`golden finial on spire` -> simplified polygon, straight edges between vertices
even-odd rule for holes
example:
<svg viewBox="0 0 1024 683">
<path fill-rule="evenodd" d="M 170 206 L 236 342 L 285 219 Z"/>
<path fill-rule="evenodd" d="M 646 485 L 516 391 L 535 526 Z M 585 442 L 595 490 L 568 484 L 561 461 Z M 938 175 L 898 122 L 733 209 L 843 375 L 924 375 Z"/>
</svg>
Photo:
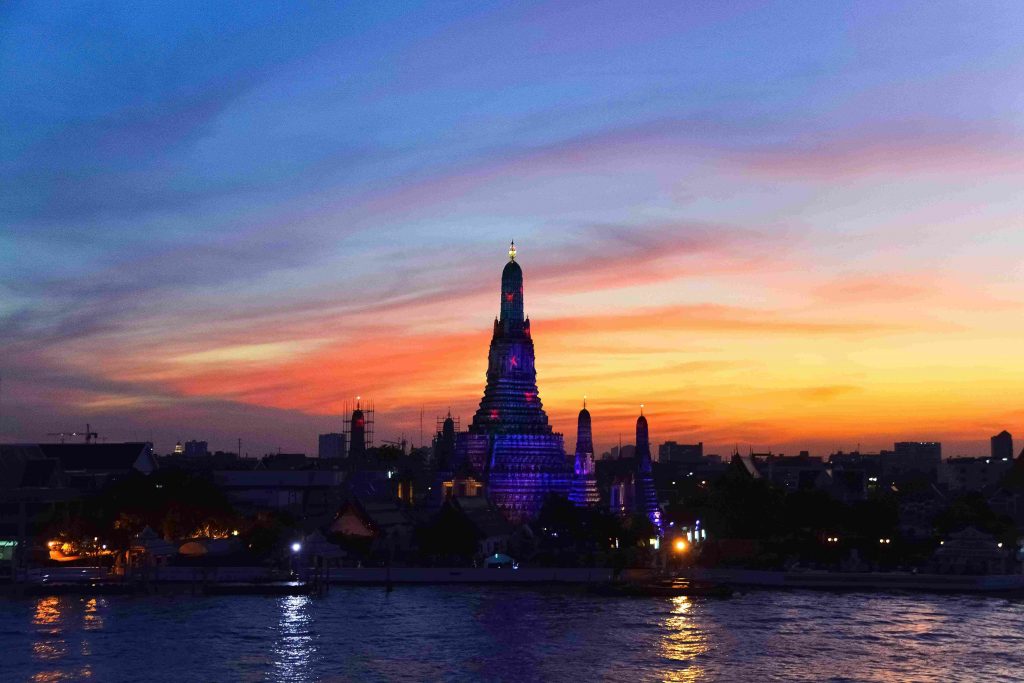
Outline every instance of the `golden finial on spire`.
<svg viewBox="0 0 1024 683">
<path fill-rule="evenodd" d="M 513 240 L 512 239 L 508 253 L 509 255 L 510 261 L 515 261 L 516 255 L 516 248 Z"/>
<path fill-rule="evenodd" d="M 586 405 L 587 397 L 588 396 L 584 395 L 583 400 L 583 408 L 586 409 Z"/>
<path fill-rule="evenodd" d="M 640 404 L 640 412 L 641 416 L 643 416 L 644 406 L 644 404 Z"/>
</svg>

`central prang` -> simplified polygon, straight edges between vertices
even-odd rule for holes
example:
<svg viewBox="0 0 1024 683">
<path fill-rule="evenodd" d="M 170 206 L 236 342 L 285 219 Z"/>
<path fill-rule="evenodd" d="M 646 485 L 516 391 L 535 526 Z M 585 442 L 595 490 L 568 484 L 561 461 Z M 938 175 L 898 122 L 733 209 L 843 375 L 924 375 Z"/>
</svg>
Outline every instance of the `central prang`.
<svg viewBox="0 0 1024 683">
<path fill-rule="evenodd" d="M 567 495 L 573 471 L 572 463 L 565 453 L 562 435 L 553 432 L 541 402 L 536 381 L 535 355 L 529 320 L 524 313 L 523 271 L 516 260 L 516 249 L 513 241 L 501 278 L 500 315 L 494 322 L 483 396 L 467 432 L 458 435 L 456 459 L 466 465 L 485 481 L 489 498 L 511 519 L 520 520 L 535 516 L 549 493 Z"/>
</svg>

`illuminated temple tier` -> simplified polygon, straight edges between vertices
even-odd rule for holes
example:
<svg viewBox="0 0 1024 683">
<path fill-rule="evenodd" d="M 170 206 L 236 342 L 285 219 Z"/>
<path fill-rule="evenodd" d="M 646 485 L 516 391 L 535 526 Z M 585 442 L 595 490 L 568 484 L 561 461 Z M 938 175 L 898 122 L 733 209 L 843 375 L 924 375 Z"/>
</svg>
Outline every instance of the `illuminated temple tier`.
<svg viewBox="0 0 1024 683">
<path fill-rule="evenodd" d="M 524 316 L 522 271 L 515 259 L 514 243 L 509 252 L 510 259 L 502 273 L 500 317 L 495 320 L 483 397 L 467 431 L 458 435 L 456 459 L 467 464 L 485 480 L 489 498 L 512 520 L 519 521 L 536 516 L 546 496 L 552 493 L 567 495 L 572 474 L 572 466 L 565 454 L 562 435 L 553 432 L 542 406 L 537 390 L 534 349 L 530 333 L 530 321 Z"/>
</svg>

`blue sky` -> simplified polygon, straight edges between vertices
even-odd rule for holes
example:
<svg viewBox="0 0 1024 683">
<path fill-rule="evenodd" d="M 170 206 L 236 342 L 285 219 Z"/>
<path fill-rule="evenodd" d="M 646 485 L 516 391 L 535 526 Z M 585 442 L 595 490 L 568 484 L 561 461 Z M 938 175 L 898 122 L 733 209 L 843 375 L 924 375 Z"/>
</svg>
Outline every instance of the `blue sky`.
<svg viewBox="0 0 1024 683">
<path fill-rule="evenodd" d="M 594 402 L 598 442 L 610 443 L 647 395 L 654 437 L 825 449 L 933 433 L 971 452 L 1022 415 L 1020 406 L 995 404 L 988 386 L 1024 387 L 1024 371 L 1012 351 L 1020 325 L 1024 10 L 1019 3 L 415 3 L 141 3 L 10 3 L 0 11 L 0 341 L 4 412 L 0 439 L 26 440 L 91 418 L 116 438 L 151 432 L 159 445 L 206 435 L 215 442 L 245 430 L 255 448 L 309 450 L 351 395 L 375 395 L 385 436 L 416 430 L 420 405 L 429 414 L 453 405 L 469 413 L 478 397 L 496 278 L 509 237 L 521 243 L 531 313 L 537 320 L 541 393 L 561 429 L 570 430 L 577 395 L 606 392 Z M 403 355 L 408 345 L 449 349 L 448 335 L 472 340 L 438 377 Z M 581 354 L 572 319 L 606 315 L 605 353 Z M 371 375 L 346 352 L 364 347 L 385 353 Z M 803 398 L 760 398 L 741 411 L 735 402 L 778 389 Z M 568 321 L 544 345 L 543 319 Z M 905 424 L 888 421 L 892 406 L 910 403 Z M 700 373 L 662 371 L 690 363 L 712 363 Z M 653 309 L 667 322 L 636 326 Z M 844 323 L 860 332 L 822 333 Z"/>
</svg>

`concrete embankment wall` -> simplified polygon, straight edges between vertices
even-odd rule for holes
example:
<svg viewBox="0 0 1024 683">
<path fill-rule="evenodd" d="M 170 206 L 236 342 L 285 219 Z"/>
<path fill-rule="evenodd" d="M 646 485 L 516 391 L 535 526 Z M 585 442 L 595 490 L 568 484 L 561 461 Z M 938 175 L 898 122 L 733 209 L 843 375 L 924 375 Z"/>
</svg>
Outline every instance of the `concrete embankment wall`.
<svg viewBox="0 0 1024 683">
<path fill-rule="evenodd" d="M 537 583 L 576 583 L 580 584 L 611 581 L 613 571 L 602 568 L 538 568 L 532 567 L 513 569 L 461 568 L 434 568 L 402 567 L 398 568 L 345 568 L 331 569 L 329 576 L 331 583 L 361 584 L 407 583 L 439 584 L 448 583 L 491 583 L 500 584 Z"/>
<path fill-rule="evenodd" d="M 529 567 L 516 569 L 399 567 L 385 568 L 365 568 L 332 568 L 327 575 L 331 583 L 356 584 L 414 583 L 423 584 L 470 583 L 505 584 L 536 583 L 568 583 L 581 584 L 611 581 L 613 570 L 602 568 L 547 568 Z M 149 570 L 145 576 L 134 576 L 135 581 L 145 579 L 153 583 L 235 583 L 289 580 L 289 572 L 261 567 L 196 567 L 170 566 Z M 33 571 L 28 580 L 33 583 L 90 583 L 111 578 L 106 568 L 90 567 L 61 568 Z M 303 578 L 313 578 L 306 572 L 301 572 Z"/>
</svg>

